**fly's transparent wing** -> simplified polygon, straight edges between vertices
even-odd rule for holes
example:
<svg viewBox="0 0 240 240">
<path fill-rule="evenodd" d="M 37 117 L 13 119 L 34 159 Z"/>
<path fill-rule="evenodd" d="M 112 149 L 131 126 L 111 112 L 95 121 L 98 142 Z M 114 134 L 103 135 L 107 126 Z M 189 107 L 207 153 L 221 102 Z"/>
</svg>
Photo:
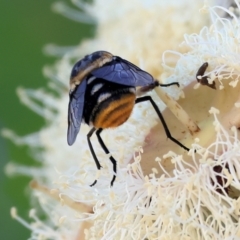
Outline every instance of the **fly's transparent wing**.
<svg viewBox="0 0 240 240">
<path fill-rule="evenodd" d="M 76 89 L 68 96 L 70 97 L 68 109 L 68 122 L 67 141 L 70 146 L 71 145 L 75 142 L 78 132 L 79 132 L 82 119 L 83 110 L 84 104 L 84 99 L 86 87 L 86 80 L 83 80 L 80 85 L 76 86 Z"/>
<path fill-rule="evenodd" d="M 113 82 L 124 85 L 137 87 L 138 86 L 146 86 L 154 82 L 154 80 L 152 76 L 135 65 L 129 62 L 128 61 L 116 56 L 113 61 L 110 62 L 99 68 L 92 71 L 91 74 L 95 76 L 97 78 L 101 78 L 111 82 Z"/>
</svg>

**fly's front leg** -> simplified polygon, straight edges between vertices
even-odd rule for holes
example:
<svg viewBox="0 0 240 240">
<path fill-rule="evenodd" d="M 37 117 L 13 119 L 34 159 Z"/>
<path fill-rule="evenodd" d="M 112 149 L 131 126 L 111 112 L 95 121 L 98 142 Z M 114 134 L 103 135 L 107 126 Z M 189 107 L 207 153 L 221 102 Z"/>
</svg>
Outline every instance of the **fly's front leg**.
<svg viewBox="0 0 240 240">
<path fill-rule="evenodd" d="M 189 148 L 188 148 L 181 143 L 176 139 L 173 137 L 172 136 L 168 127 L 162 115 L 162 114 L 157 105 L 152 99 L 151 96 L 146 96 L 138 98 L 137 98 L 135 102 L 136 103 L 147 101 L 150 101 L 160 120 L 162 124 L 166 134 L 169 139 L 187 151 L 189 151 Z"/>
</svg>

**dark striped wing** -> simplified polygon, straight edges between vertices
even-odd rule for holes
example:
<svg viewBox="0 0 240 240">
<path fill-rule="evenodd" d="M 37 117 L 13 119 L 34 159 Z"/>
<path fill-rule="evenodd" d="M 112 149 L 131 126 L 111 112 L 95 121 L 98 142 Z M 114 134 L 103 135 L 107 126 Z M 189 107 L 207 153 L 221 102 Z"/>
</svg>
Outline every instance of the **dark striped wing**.
<svg viewBox="0 0 240 240">
<path fill-rule="evenodd" d="M 67 141 L 70 146 L 71 145 L 75 142 L 78 132 L 79 132 L 82 119 L 83 110 L 84 104 L 84 99 L 86 87 L 86 79 L 82 81 L 80 85 L 76 86 L 75 90 L 71 93 L 70 93 L 69 97 L 70 97 L 68 109 L 68 122 Z"/>
<path fill-rule="evenodd" d="M 110 62 L 99 68 L 92 71 L 91 74 L 98 78 L 101 78 L 106 80 L 112 82 L 129 86 L 135 86 L 133 87 L 142 86 L 146 86 L 154 82 L 154 80 L 152 76 L 135 65 L 128 61 L 116 56 L 113 61 Z"/>
</svg>

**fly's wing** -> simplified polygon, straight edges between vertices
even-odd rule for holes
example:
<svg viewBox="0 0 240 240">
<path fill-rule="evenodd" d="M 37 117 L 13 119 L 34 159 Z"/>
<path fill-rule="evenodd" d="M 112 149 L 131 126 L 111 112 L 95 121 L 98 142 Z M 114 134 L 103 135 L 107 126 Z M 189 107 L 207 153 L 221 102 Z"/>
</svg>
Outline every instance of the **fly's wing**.
<svg viewBox="0 0 240 240">
<path fill-rule="evenodd" d="M 91 74 L 98 78 L 100 78 L 116 83 L 129 86 L 146 86 L 154 82 L 154 80 L 152 76 L 135 65 L 129 62 L 128 61 L 116 56 L 112 61 L 104 65 L 103 66 L 92 71 Z"/>
<path fill-rule="evenodd" d="M 84 104 L 84 99 L 86 87 L 86 80 L 83 80 L 80 85 L 77 85 L 75 90 L 71 93 L 70 93 L 69 97 L 70 97 L 68 109 L 68 122 L 67 141 L 70 146 L 71 145 L 75 142 L 78 132 L 79 132 L 82 119 L 83 110 Z"/>
</svg>

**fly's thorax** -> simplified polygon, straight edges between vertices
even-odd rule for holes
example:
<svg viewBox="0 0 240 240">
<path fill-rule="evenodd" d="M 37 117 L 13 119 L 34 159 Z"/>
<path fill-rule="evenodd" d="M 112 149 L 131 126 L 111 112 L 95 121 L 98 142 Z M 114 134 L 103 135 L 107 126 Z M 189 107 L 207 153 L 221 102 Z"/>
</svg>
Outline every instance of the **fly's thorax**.
<svg viewBox="0 0 240 240">
<path fill-rule="evenodd" d="M 114 57 L 111 53 L 104 51 L 98 51 L 84 57 L 84 58 L 78 61 L 74 66 L 71 73 L 70 80 L 70 90 L 73 91 L 76 87 L 78 85 L 83 81 L 85 77 L 86 77 L 94 70 L 98 68 L 100 68 L 107 63 L 111 62 L 112 61 Z"/>
<path fill-rule="evenodd" d="M 135 87 L 119 84 L 107 81 L 103 79 L 99 79 L 91 76 L 87 80 L 87 86 L 85 94 L 85 99 L 83 115 L 83 120 L 84 122 L 97 128 L 105 128 L 116 127 L 124 123 L 129 117 L 133 109 L 135 103 L 136 95 L 136 91 Z"/>
</svg>

